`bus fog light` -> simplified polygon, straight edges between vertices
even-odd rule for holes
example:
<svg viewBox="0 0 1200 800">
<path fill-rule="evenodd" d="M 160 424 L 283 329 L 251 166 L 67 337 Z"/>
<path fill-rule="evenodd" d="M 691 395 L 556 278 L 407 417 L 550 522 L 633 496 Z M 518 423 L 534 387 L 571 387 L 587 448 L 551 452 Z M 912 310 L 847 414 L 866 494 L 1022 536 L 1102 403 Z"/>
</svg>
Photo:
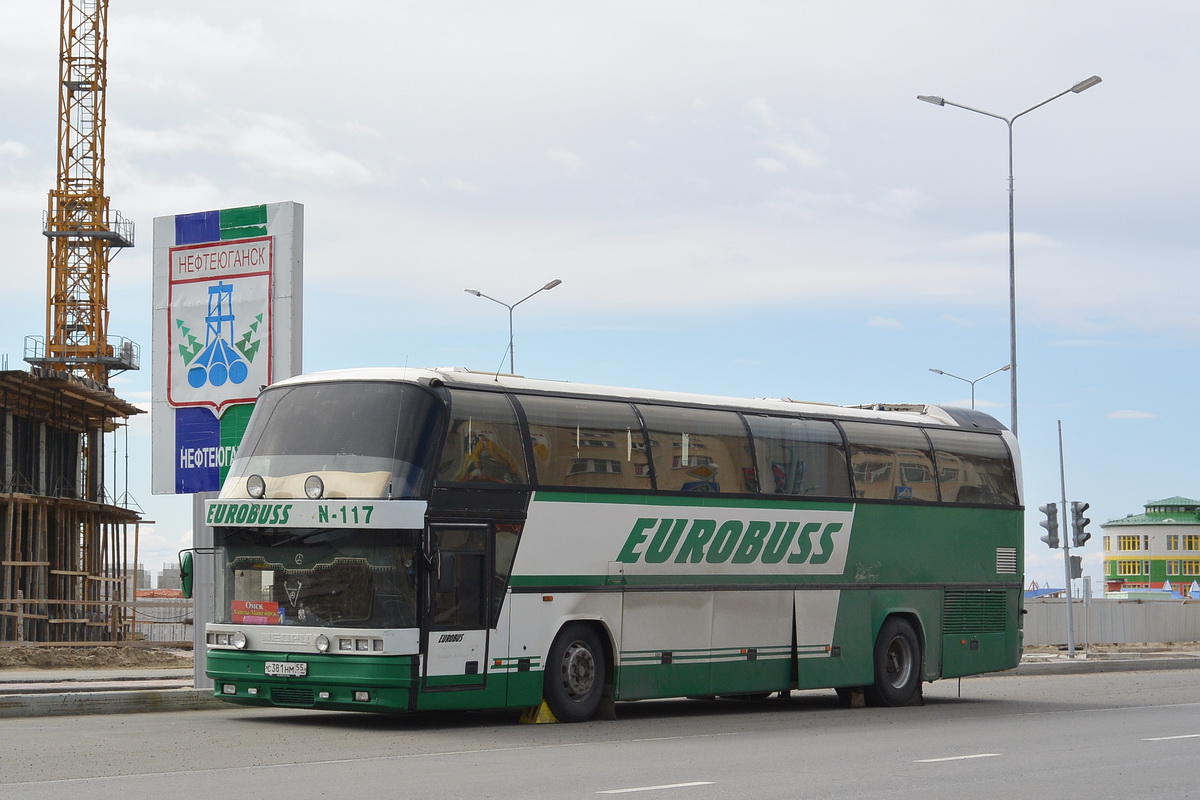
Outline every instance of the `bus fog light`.
<svg viewBox="0 0 1200 800">
<path fill-rule="evenodd" d="M 355 649 L 358 651 L 368 651 L 370 646 L 369 640 L 365 639 L 355 639 Z"/>
<path fill-rule="evenodd" d="M 232 684 L 222 684 L 222 693 L 226 695 L 236 695 L 236 685 Z"/>
<path fill-rule="evenodd" d="M 251 687 L 246 690 L 249 695 L 258 695 L 260 690 L 256 687 Z"/>
<path fill-rule="evenodd" d="M 247 645 L 247 637 L 242 631 L 235 631 L 230 637 L 230 643 L 236 648 L 243 651 Z"/>
<path fill-rule="evenodd" d="M 307 497 L 314 500 L 323 498 L 324 488 L 325 488 L 322 479 L 316 475 L 310 475 L 305 481 L 304 486 L 304 490 Z"/>
<path fill-rule="evenodd" d="M 318 694 L 318 698 L 322 700 L 330 700 L 331 696 L 330 692 L 326 691 L 320 691 Z"/>
<path fill-rule="evenodd" d="M 353 640 L 347 639 L 339 639 L 339 651 L 351 651 L 354 649 L 354 645 Z"/>
<path fill-rule="evenodd" d="M 357 702 L 370 702 L 370 692 L 366 691 L 360 691 L 356 690 L 354 693 L 354 700 Z"/>
<path fill-rule="evenodd" d="M 215 643 L 219 646 L 227 646 L 230 644 L 229 635 L 224 633 L 216 633 L 216 639 Z"/>
<path fill-rule="evenodd" d="M 328 652 L 331 644 L 329 638 L 323 634 L 319 634 L 315 639 L 315 645 L 317 650 L 322 653 Z"/>
<path fill-rule="evenodd" d="M 256 474 L 252 474 L 247 478 L 246 485 L 247 492 L 252 499 L 260 499 L 264 497 L 266 487 L 264 478 L 260 475 Z"/>
</svg>

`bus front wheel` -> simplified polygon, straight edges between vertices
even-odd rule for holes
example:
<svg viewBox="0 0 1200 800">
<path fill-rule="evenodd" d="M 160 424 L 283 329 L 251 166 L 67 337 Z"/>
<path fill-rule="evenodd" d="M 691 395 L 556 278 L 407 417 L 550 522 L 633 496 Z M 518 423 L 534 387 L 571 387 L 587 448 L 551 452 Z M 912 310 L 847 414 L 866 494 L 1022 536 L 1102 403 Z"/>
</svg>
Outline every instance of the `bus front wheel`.
<svg viewBox="0 0 1200 800">
<path fill-rule="evenodd" d="M 544 676 L 544 699 L 556 718 L 564 722 L 581 722 L 590 719 L 596 713 L 603 695 L 606 678 L 606 661 L 603 643 L 593 627 L 575 622 L 564 627 L 552 643 Z"/>
<path fill-rule="evenodd" d="M 883 624 L 875 644 L 874 653 L 874 683 L 864 688 L 867 702 L 876 706 L 902 706 L 910 703 L 919 688 L 921 667 L 921 648 L 917 634 L 909 622 L 899 617 L 890 617 Z"/>
</svg>

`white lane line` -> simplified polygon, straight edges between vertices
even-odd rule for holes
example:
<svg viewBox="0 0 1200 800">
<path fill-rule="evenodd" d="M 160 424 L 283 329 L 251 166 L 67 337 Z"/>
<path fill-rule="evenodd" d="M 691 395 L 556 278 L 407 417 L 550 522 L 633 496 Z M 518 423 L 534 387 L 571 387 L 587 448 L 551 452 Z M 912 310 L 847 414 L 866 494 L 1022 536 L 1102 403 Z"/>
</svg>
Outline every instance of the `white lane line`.
<svg viewBox="0 0 1200 800">
<path fill-rule="evenodd" d="M 1200 734 L 1189 734 L 1187 735 L 1182 735 L 1148 738 L 1142 740 L 1144 741 L 1164 741 L 1194 738 L 1200 738 Z"/>
<path fill-rule="evenodd" d="M 982 753 L 976 754 L 948 757 L 915 760 L 915 763 L 930 763 L 954 761 L 982 758 L 997 757 L 1001 755 L 996 753 Z"/>
<path fill-rule="evenodd" d="M 598 791 L 597 794 L 617 794 L 649 791 L 682 788 L 707 785 L 713 785 L 714 782 L 706 781 L 691 782 L 674 784 L 649 786 Z"/>
</svg>

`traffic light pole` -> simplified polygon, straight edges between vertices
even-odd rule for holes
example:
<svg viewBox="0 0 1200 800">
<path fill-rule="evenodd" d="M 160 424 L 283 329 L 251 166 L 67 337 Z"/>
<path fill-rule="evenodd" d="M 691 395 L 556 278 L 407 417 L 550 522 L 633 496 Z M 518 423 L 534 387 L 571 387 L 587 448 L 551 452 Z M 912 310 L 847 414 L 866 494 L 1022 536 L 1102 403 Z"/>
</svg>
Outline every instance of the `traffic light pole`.
<svg viewBox="0 0 1200 800">
<path fill-rule="evenodd" d="M 1075 659 L 1075 641 L 1073 625 L 1072 592 L 1072 575 L 1070 553 L 1070 544 L 1071 540 L 1068 516 L 1068 506 L 1065 482 L 1065 465 L 1062 426 L 1061 419 L 1058 424 L 1060 463 L 1060 481 L 1062 497 L 1061 502 L 1062 524 L 1062 535 L 1061 539 L 1064 556 L 1065 584 L 1067 622 L 1068 658 Z"/>
</svg>

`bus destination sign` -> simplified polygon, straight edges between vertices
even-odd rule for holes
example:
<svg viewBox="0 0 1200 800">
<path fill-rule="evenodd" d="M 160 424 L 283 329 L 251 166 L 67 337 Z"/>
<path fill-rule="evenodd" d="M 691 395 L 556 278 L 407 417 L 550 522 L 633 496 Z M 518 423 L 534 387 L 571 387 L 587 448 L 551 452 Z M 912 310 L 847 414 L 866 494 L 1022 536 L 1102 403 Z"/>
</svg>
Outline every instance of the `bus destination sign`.
<svg viewBox="0 0 1200 800">
<path fill-rule="evenodd" d="M 350 528 L 423 529 L 427 503 L 423 501 L 371 500 L 338 500 L 334 501 L 282 499 L 247 500 L 243 499 L 233 500 L 215 499 L 206 502 L 205 523 L 210 526 L 293 528 L 327 527 Z"/>
</svg>

